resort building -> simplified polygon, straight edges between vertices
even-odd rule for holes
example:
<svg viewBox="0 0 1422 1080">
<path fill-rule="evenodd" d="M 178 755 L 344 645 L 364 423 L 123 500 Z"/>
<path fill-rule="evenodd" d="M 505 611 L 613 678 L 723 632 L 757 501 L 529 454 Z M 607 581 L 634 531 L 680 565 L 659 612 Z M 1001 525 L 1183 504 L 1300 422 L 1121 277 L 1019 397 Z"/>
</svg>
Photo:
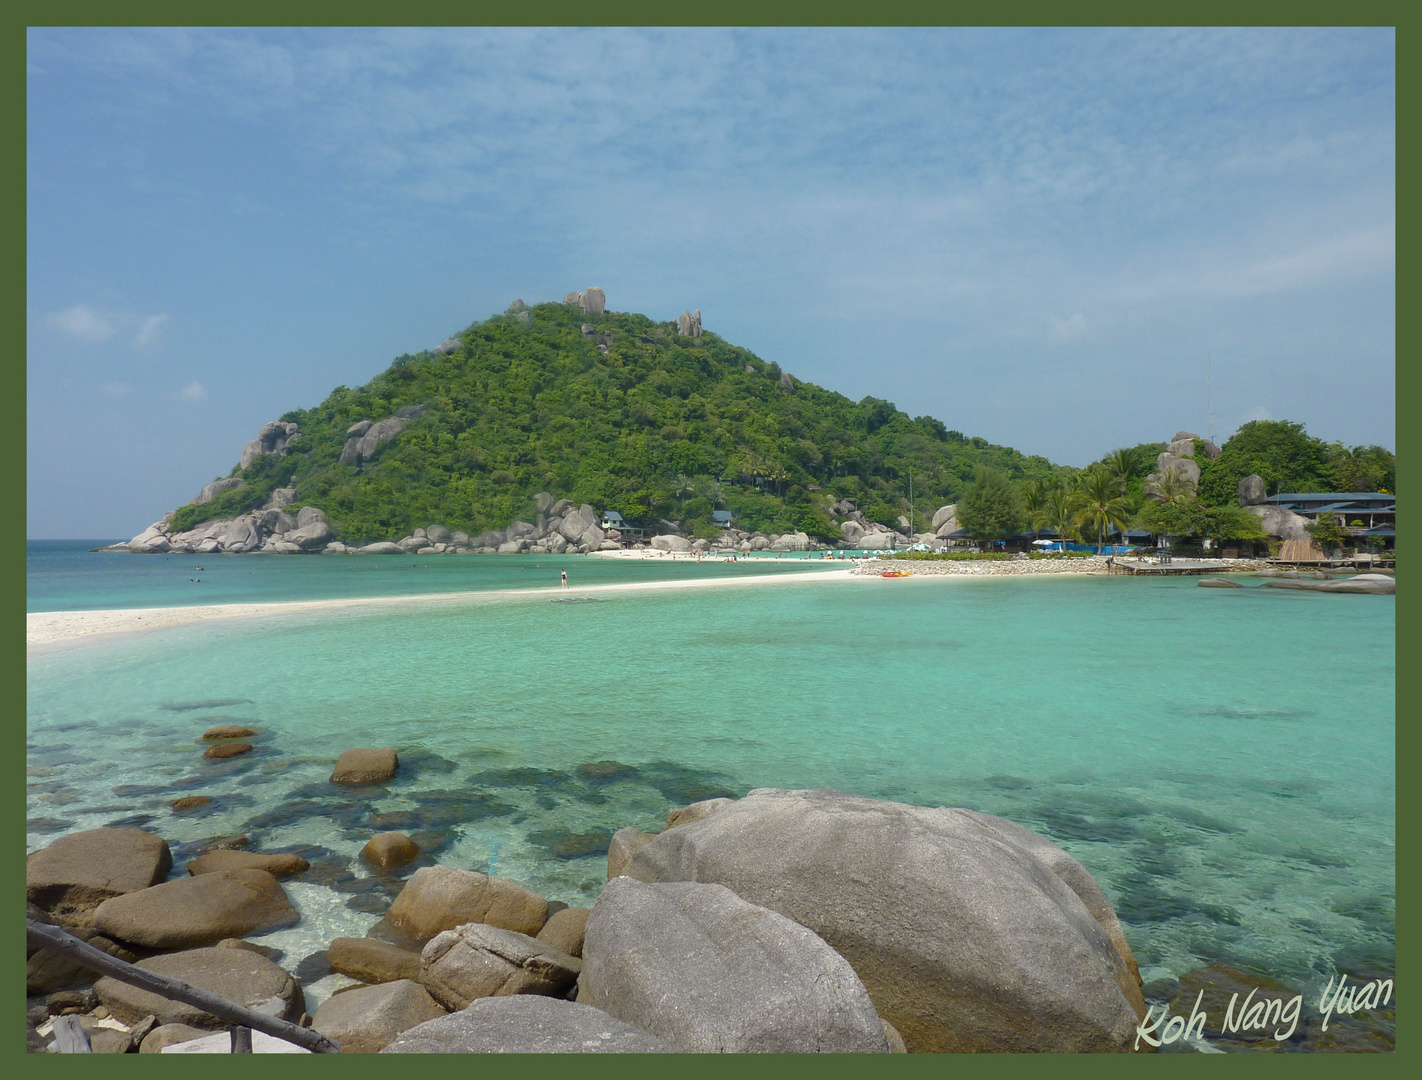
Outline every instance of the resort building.
<svg viewBox="0 0 1422 1080">
<path fill-rule="evenodd" d="M 1353 541 L 1361 546 L 1370 546 L 1369 541 L 1377 541 L 1376 546 L 1386 549 L 1395 549 L 1395 525 L 1396 495 L 1388 493 L 1335 493 L 1281 493 L 1267 498 L 1264 504 L 1278 506 L 1312 522 L 1327 514 L 1335 516 Z"/>
</svg>

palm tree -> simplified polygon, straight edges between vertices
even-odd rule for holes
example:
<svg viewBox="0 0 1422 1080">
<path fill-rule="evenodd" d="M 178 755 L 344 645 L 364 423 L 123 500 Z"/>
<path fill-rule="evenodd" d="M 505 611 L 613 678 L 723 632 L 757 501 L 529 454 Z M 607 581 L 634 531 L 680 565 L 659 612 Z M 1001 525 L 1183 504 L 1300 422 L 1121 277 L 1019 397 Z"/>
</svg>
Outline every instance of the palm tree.
<svg viewBox="0 0 1422 1080">
<path fill-rule="evenodd" d="M 685 495 L 693 490 L 693 485 L 691 480 L 684 475 L 679 473 L 675 478 L 673 485 L 673 494 L 679 497 L 682 506 L 684 509 Z"/>
<path fill-rule="evenodd" d="M 1118 484 L 1122 495 L 1127 491 L 1129 482 L 1139 467 L 1139 452 L 1134 448 L 1121 448 L 1114 451 L 1104 459 L 1105 467 Z"/>
<path fill-rule="evenodd" d="M 1123 528 L 1132 510 L 1129 500 L 1117 492 L 1117 480 L 1107 468 L 1093 469 L 1084 476 L 1078 493 L 1081 501 L 1078 520 L 1096 534 L 1099 555 L 1104 544 L 1105 535 L 1114 527 Z"/>
<path fill-rule="evenodd" d="M 1168 505 L 1187 505 L 1195 499 L 1195 485 L 1175 469 L 1169 469 L 1162 475 L 1160 480 L 1150 485 L 1151 490 L 1145 492 L 1147 496 L 1158 500 Z"/>
<path fill-rule="evenodd" d="M 712 475 L 697 476 L 693 482 L 693 490 L 698 496 L 706 498 L 713 508 L 717 507 L 723 499 L 723 491 L 722 486 Z"/>
<path fill-rule="evenodd" d="M 1050 488 L 1048 484 L 1040 479 L 1027 481 L 1024 485 L 1022 492 L 1022 503 L 1030 521 L 1035 522 L 1035 518 L 1044 505 Z"/>
<path fill-rule="evenodd" d="M 1047 491 L 1040 509 L 1033 515 L 1032 524 L 1036 527 L 1051 528 L 1057 532 L 1063 543 L 1063 551 L 1066 542 L 1073 529 L 1079 507 L 1079 501 L 1075 494 L 1062 485 Z"/>
<path fill-rule="evenodd" d="M 790 479 L 792 474 L 781 464 L 777 462 L 768 463 L 765 473 L 766 479 L 775 484 L 777 496 L 781 495 L 784 482 Z"/>
<path fill-rule="evenodd" d="M 744 452 L 741 465 L 741 471 L 751 477 L 753 486 L 756 481 L 764 477 L 766 469 L 766 461 L 758 451 L 751 449 Z"/>
</svg>

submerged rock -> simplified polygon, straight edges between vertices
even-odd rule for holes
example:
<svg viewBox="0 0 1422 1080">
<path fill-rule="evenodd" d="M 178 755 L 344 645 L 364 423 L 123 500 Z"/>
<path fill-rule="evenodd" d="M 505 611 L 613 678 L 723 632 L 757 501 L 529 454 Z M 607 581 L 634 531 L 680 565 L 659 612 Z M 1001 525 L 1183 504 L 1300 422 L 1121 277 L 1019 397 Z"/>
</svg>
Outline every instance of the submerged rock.
<svg viewBox="0 0 1422 1080">
<path fill-rule="evenodd" d="M 204 752 L 203 756 L 208 759 L 217 760 L 227 759 L 245 754 L 255 749 L 253 744 L 244 742 L 221 743 L 208 747 Z"/>
<path fill-rule="evenodd" d="M 187 865 L 188 873 L 193 876 L 227 870 L 250 869 L 263 870 L 279 878 L 301 873 L 309 869 L 309 861 L 296 855 L 284 853 L 264 854 L 242 850 L 218 849 L 200 855 Z"/>
<path fill-rule="evenodd" d="M 203 741 L 215 741 L 233 739 L 242 739 L 256 735 L 256 730 L 250 727 L 242 725 L 224 724 L 209 728 L 199 737 Z"/>
<path fill-rule="evenodd" d="M 419 844 L 401 832 L 384 832 L 372 837 L 361 850 L 361 857 L 366 861 L 382 869 L 404 864 L 418 857 L 420 850 Z"/>
<path fill-rule="evenodd" d="M 398 767 L 398 754 L 393 748 L 359 748 L 345 751 L 339 756 L 330 779 L 331 783 L 358 784 L 383 782 L 393 777 Z"/>
</svg>

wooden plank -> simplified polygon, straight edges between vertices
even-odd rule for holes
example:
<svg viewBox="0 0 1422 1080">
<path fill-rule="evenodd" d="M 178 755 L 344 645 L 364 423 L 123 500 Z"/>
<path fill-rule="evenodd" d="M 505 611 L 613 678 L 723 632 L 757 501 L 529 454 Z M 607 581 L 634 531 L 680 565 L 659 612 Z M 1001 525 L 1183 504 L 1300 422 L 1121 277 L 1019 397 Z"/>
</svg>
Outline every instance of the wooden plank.
<svg viewBox="0 0 1422 1080">
<path fill-rule="evenodd" d="M 70 935 L 58 927 L 27 920 L 27 943 L 63 955 L 91 969 L 142 989 L 200 1008 L 233 1024 L 247 1027 L 290 1042 L 316 1053 L 339 1053 L 341 1048 L 335 1041 L 315 1031 L 230 1001 L 215 994 L 170 977 L 157 974 L 124 962 Z"/>
<path fill-rule="evenodd" d="M 83 1029 L 78 1017 L 73 1014 L 56 1017 L 53 1027 L 54 1041 L 53 1048 L 56 1053 L 79 1053 L 88 1054 L 93 1052 L 88 1034 Z"/>
</svg>

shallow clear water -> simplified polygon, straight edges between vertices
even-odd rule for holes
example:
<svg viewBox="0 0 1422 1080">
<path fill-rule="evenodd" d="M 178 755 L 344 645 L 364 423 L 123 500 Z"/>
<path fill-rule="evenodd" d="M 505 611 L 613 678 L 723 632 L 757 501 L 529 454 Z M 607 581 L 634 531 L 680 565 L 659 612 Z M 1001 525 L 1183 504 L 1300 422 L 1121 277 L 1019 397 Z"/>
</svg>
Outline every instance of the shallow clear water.
<svg viewBox="0 0 1422 1080">
<path fill-rule="evenodd" d="M 449 606 L 385 607 L 204 623 L 29 660 L 29 848 L 76 829 L 128 822 L 161 832 L 183 862 L 191 845 L 219 835 L 249 833 L 254 850 L 302 850 L 317 866 L 293 892 L 304 922 L 272 936 L 292 965 L 339 934 L 364 931 L 400 884 L 362 870 L 355 853 L 373 832 L 396 828 L 416 836 L 438 862 L 496 872 L 570 904 L 588 904 L 604 878 L 607 835 L 626 824 L 654 831 L 673 805 L 757 787 L 829 787 L 913 803 L 970 807 L 1014 819 L 1065 846 L 1096 877 L 1116 907 L 1147 980 L 1221 960 L 1320 990 L 1334 970 L 1393 971 L 1395 899 L 1394 598 L 1262 589 L 1200 590 L 1191 579 L 919 579 L 615 594 L 572 605 L 541 596 Z M 403 768 L 386 788 L 339 791 L 325 781 L 338 752 L 357 745 L 398 747 Z M 205 761 L 195 737 L 210 725 L 237 720 L 261 729 L 255 753 L 226 762 Z M 212 810 L 180 816 L 168 804 L 185 793 L 216 796 Z"/>
</svg>

